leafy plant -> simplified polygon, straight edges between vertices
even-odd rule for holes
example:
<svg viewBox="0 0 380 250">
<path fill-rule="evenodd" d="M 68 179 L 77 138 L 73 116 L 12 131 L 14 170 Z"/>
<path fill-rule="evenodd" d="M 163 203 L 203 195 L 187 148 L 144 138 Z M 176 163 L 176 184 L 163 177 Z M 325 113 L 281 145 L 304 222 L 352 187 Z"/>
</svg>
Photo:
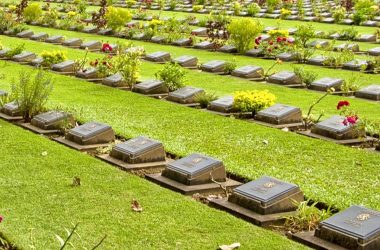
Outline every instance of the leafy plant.
<svg viewBox="0 0 380 250">
<path fill-rule="evenodd" d="M 40 53 L 41 58 L 42 56 L 43 61 L 42 65 L 46 67 L 50 67 L 51 65 L 59 63 L 64 61 L 67 60 L 67 57 L 65 52 L 59 50 L 57 51 L 44 51 Z"/>
<path fill-rule="evenodd" d="M 313 25 L 309 24 L 305 24 L 297 27 L 297 31 L 295 32 L 294 37 L 296 38 L 296 42 L 300 44 L 304 47 L 306 47 L 306 44 L 314 37 L 315 33 L 315 29 Z"/>
<path fill-rule="evenodd" d="M 12 90 L 11 94 L 17 102 L 22 113 L 25 121 L 29 122 L 33 116 L 43 111 L 46 103 L 53 88 L 52 79 L 48 74 L 41 69 L 38 69 L 36 74 L 33 72 L 27 72 L 21 71 L 19 75 L 19 80 L 11 85 Z"/>
<path fill-rule="evenodd" d="M 306 231 L 311 231 L 315 229 L 321 221 L 325 220 L 332 215 L 330 207 L 325 210 L 320 210 L 316 207 L 317 201 L 310 205 L 309 206 L 310 200 L 307 200 L 296 204 L 298 207 L 295 215 L 285 217 L 286 220 L 284 226 L 288 230 L 293 232 Z"/>
<path fill-rule="evenodd" d="M 181 66 L 176 63 L 169 62 L 167 63 L 166 63 L 164 67 L 158 71 L 155 75 L 157 79 L 162 80 L 166 85 L 169 90 L 170 91 L 174 91 L 184 86 L 184 78 L 186 74 L 186 72 Z"/>
<path fill-rule="evenodd" d="M 210 93 L 203 92 L 196 94 L 194 98 L 195 102 L 200 104 L 201 108 L 208 108 L 206 107 L 210 104 L 209 103 L 217 99 L 219 97 L 214 93 Z"/>
<path fill-rule="evenodd" d="M 123 8 L 118 8 L 114 7 L 110 6 L 112 7 L 108 7 L 105 15 L 105 19 L 107 23 L 107 27 L 111 28 L 114 31 L 118 31 L 123 27 L 125 23 L 130 21 L 132 18 L 132 14 L 127 10 Z"/>
<path fill-rule="evenodd" d="M 1 32 L 11 29 L 15 24 L 16 26 L 16 22 L 13 17 L 11 13 L 8 13 L 6 12 L 2 9 L 0 9 L 0 31 L 3 31 Z"/>
<path fill-rule="evenodd" d="M 39 3 L 33 3 L 29 5 L 24 9 L 23 14 L 25 21 L 29 23 L 37 20 L 41 17 L 42 13 L 43 13 Z"/>
<path fill-rule="evenodd" d="M 17 45 L 12 48 L 6 53 L 5 57 L 8 58 L 12 58 L 14 56 L 23 52 L 25 48 L 25 44 L 23 43 L 21 43 Z"/>
<path fill-rule="evenodd" d="M 230 35 L 229 39 L 231 43 L 237 48 L 238 52 L 243 54 L 248 50 L 252 48 L 254 44 L 254 38 L 262 32 L 263 26 L 261 22 L 254 19 L 250 19 L 236 19 L 232 20 L 230 24 L 228 25 L 227 29 Z"/>
<path fill-rule="evenodd" d="M 139 75 L 140 68 L 141 62 L 140 57 L 144 54 L 144 50 L 140 48 L 135 48 L 137 49 L 129 50 L 127 53 L 123 53 L 118 55 L 112 59 L 113 68 L 115 72 L 112 73 L 114 73 L 119 72 L 122 76 L 124 80 L 124 81 L 127 85 L 128 86 L 132 88 L 136 83 L 138 79 Z"/>
<path fill-rule="evenodd" d="M 261 91 L 255 90 L 249 90 L 247 91 L 238 91 L 233 94 L 234 100 L 234 101 L 233 105 L 235 109 L 241 112 L 252 112 L 254 116 L 257 112 L 274 104 L 275 99 L 276 99 L 275 95 L 274 95 L 266 90 Z"/>
<path fill-rule="evenodd" d="M 352 91 L 356 91 L 359 90 L 359 84 L 358 84 L 361 80 L 363 76 L 362 74 L 354 74 L 352 73 L 350 77 L 345 80 L 344 81 L 341 87 L 342 92 L 346 95 L 351 94 Z"/>
<path fill-rule="evenodd" d="M 257 3 L 252 3 L 247 6 L 247 11 L 249 15 L 253 17 L 257 14 L 259 13 L 261 8 L 260 7 Z"/>
<path fill-rule="evenodd" d="M 312 112 L 316 105 L 318 104 L 329 95 L 336 91 L 335 90 L 334 88 L 331 88 L 327 91 L 315 101 L 311 104 L 308 110 L 308 113 L 303 117 L 304 125 L 304 129 L 306 130 L 314 124 L 314 120 L 313 117 Z M 316 120 L 317 123 L 322 117 L 323 115 L 323 111 Z"/>
<path fill-rule="evenodd" d="M 236 60 L 234 57 L 233 60 L 227 61 L 224 67 L 224 73 L 227 74 L 231 74 L 236 68 L 237 67 Z"/>
<path fill-rule="evenodd" d="M 345 29 L 344 29 L 339 32 L 341 35 L 341 39 L 344 40 L 354 40 L 357 36 L 360 33 L 353 27 Z"/>
<path fill-rule="evenodd" d="M 305 70 L 304 67 L 294 66 L 293 67 L 293 72 L 301 79 L 302 83 L 308 86 L 314 81 L 315 81 L 318 75 L 316 72 L 309 70 Z"/>
<path fill-rule="evenodd" d="M 58 18 L 59 20 L 59 15 L 57 10 L 52 8 L 51 8 L 47 11 L 46 11 L 42 19 L 42 23 L 51 27 L 52 27 L 56 26 L 57 22 Z"/>
<path fill-rule="evenodd" d="M 346 14 L 346 9 L 343 7 L 339 7 L 335 8 L 332 12 L 332 17 L 333 17 L 335 22 L 337 23 L 341 22 L 344 18 Z"/>
</svg>

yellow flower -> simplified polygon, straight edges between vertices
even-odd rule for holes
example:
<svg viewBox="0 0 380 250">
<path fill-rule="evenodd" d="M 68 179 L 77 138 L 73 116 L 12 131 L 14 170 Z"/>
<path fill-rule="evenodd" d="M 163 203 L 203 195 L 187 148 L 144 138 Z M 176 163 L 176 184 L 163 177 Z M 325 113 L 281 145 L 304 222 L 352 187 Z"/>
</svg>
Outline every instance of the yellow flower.
<svg viewBox="0 0 380 250">
<path fill-rule="evenodd" d="M 66 14 L 68 14 L 68 16 L 72 17 L 76 15 L 76 12 L 72 11 L 70 11 Z"/>
<path fill-rule="evenodd" d="M 316 46 L 317 49 L 320 49 L 321 47 L 320 43 L 319 45 L 318 43 Z"/>
</svg>

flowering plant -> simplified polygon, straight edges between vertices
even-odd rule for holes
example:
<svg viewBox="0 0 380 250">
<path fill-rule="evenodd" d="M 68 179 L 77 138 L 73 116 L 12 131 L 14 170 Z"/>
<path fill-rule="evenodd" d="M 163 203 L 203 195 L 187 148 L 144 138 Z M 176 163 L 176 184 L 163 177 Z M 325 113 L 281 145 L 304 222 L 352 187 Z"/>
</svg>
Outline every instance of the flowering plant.
<svg viewBox="0 0 380 250">
<path fill-rule="evenodd" d="M 260 36 L 255 39 L 255 45 L 256 43 L 255 49 L 260 49 L 265 56 L 268 57 L 278 57 L 276 56 L 282 53 L 290 50 L 293 44 L 293 42 L 287 38 L 279 36 L 275 37 L 271 37 L 271 39 L 264 41 L 263 41 L 261 36 Z"/>
<path fill-rule="evenodd" d="M 106 53 L 111 52 L 112 52 L 113 48 L 112 47 L 109 43 L 104 43 L 102 46 L 101 51 Z"/>
<path fill-rule="evenodd" d="M 349 101 L 345 100 L 340 100 L 342 101 L 339 101 L 336 108 L 338 109 L 336 110 L 340 110 L 340 114 L 345 116 L 345 118 L 342 123 L 346 126 L 353 126 L 358 124 L 359 119 L 358 115 L 354 111 L 350 109 L 350 105 Z"/>
<path fill-rule="evenodd" d="M 97 74 L 100 79 L 109 75 L 113 67 L 113 66 L 111 62 L 112 57 L 109 55 L 107 56 L 106 56 L 101 59 L 95 59 L 95 60 L 90 62 L 90 65 L 95 68 L 97 69 Z M 84 69 L 83 71 L 85 71 Z"/>
<path fill-rule="evenodd" d="M 261 91 L 255 90 L 251 90 L 253 91 L 238 91 L 233 94 L 234 98 L 234 103 L 233 105 L 235 109 L 241 112 L 251 112 L 254 114 L 261 110 L 270 106 L 273 105 L 276 98 L 274 94 L 271 93 L 266 90 Z"/>
</svg>

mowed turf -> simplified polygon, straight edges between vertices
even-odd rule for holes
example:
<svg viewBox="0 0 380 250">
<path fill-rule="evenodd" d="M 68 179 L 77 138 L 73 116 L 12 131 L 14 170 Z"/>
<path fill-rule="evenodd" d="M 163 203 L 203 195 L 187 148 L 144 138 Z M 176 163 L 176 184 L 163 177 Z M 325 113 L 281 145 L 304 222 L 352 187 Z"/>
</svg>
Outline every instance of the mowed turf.
<svg viewBox="0 0 380 250">
<path fill-rule="evenodd" d="M 37 249 L 59 249 L 59 243 L 54 234 L 66 237 L 65 228 L 72 228 L 72 224 L 80 223 L 77 231 L 81 236 L 73 235 L 72 242 L 75 249 L 90 248 L 100 241 L 103 236 L 108 235 L 100 249 L 215 249 L 218 244 L 242 243 L 242 249 L 307 249 L 277 234 L 254 226 L 228 214 L 209 207 L 137 177 L 124 172 L 87 155 L 67 148 L 59 144 L 0 120 L 0 163 L 0 213 L 5 219 L 0 225 L 0 232 L 22 249 L 29 249 L 33 246 Z M 133 199 L 139 200 L 144 210 L 140 213 L 132 211 L 130 204 Z M 73 176 L 80 177 L 82 185 L 78 187 L 71 187 Z"/>
<path fill-rule="evenodd" d="M 308 90 L 292 89 L 274 84 L 252 82 L 228 76 L 222 76 L 196 71 L 187 70 L 186 81 L 187 85 L 204 88 L 206 92 L 213 93 L 219 96 L 230 95 L 236 91 L 257 89 L 262 90 L 266 89 L 275 94 L 277 98 L 276 102 L 300 107 L 306 115 L 311 104 L 324 93 Z M 327 117 L 338 113 L 336 106 L 340 100 L 347 99 L 351 101 L 351 107 L 357 111 L 360 117 L 372 120 L 380 120 L 380 114 L 379 103 L 362 99 L 348 97 L 330 96 L 314 108 L 313 113 L 317 118 L 322 112 Z M 193 55 L 198 56 L 201 62 L 204 62 L 217 59 L 228 60 L 232 59 L 231 55 L 188 49 L 179 48 L 174 46 L 165 46 L 133 41 L 134 45 L 142 45 L 149 53 L 157 51 L 167 51 L 171 53 L 173 58 L 183 55 Z M 61 50 L 66 51 L 70 59 L 84 58 L 85 50 L 70 49 L 66 47 L 28 40 L 3 36 L 0 36 L 0 42 L 6 47 L 10 47 L 16 44 L 25 43 L 26 50 L 38 53 L 44 51 Z M 309 70 L 313 70 L 318 74 L 319 78 L 326 77 L 339 77 L 343 79 L 347 79 L 353 75 L 362 74 L 364 81 L 360 83 L 362 86 L 380 82 L 380 75 L 366 75 L 357 72 L 353 73 L 347 71 L 326 69 L 314 66 L 305 66 Z M 68 38 L 79 37 L 87 41 L 107 39 L 110 42 L 122 41 L 123 39 L 114 38 L 68 31 L 62 31 L 44 28 L 32 27 L 35 33 L 43 31 L 51 35 L 62 34 Z M 268 68 L 274 63 L 270 60 L 257 59 L 240 56 L 235 58 L 240 66 L 249 64 L 254 65 L 259 65 Z M 164 66 L 146 62 L 141 66 L 141 79 L 150 79 L 155 77 L 154 73 Z M 292 70 L 292 65 L 287 62 L 275 69 L 275 71 L 286 70 Z M 100 58 L 104 56 L 94 53 L 89 53 L 89 59 Z"/>
<path fill-rule="evenodd" d="M 224 161 L 228 170 L 233 173 L 249 179 L 256 179 L 265 174 L 300 185 L 306 196 L 320 202 L 335 206 L 341 209 L 354 204 L 361 204 L 376 209 L 380 209 L 380 178 L 378 169 L 380 158 L 378 153 L 370 152 L 337 145 L 333 143 L 304 137 L 296 134 L 268 128 L 244 121 L 226 118 L 164 101 L 150 98 L 133 93 L 98 85 L 70 77 L 54 75 L 55 88 L 49 104 L 50 109 L 58 107 L 72 112 L 81 122 L 93 120 L 106 123 L 112 126 L 118 134 L 128 138 L 143 135 L 162 141 L 168 151 L 179 156 L 184 156 L 196 152 L 202 153 Z M 30 67 L 10 63 L 0 70 L 6 77 L 0 81 L 0 88 L 7 88 L 12 78 L 17 78 L 19 71 L 30 71 Z"/>
</svg>

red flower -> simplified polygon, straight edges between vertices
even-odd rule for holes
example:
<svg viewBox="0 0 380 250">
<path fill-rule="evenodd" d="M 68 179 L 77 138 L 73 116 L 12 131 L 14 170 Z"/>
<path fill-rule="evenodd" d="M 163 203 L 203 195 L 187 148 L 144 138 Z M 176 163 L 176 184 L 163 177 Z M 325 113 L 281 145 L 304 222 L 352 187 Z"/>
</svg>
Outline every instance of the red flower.
<svg viewBox="0 0 380 250">
<path fill-rule="evenodd" d="M 282 41 L 282 38 L 281 37 L 277 37 L 277 41 L 278 43 Z"/>
<path fill-rule="evenodd" d="M 349 106 L 351 104 L 347 101 L 346 100 L 342 101 L 339 101 L 337 105 L 337 109 L 339 110 L 343 107 L 345 106 Z"/>
<path fill-rule="evenodd" d="M 287 39 L 288 38 L 284 37 L 283 36 L 282 41 L 286 42 L 284 41 L 287 41 Z"/>
<path fill-rule="evenodd" d="M 102 51 L 104 52 L 108 52 L 112 51 L 112 47 L 109 45 L 111 44 L 105 43 L 102 45 Z"/>
<path fill-rule="evenodd" d="M 272 52 L 272 49 L 270 48 L 269 47 L 267 51 L 269 52 Z"/>
<path fill-rule="evenodd" d="M 4 218 L 1 214 L 0 217 L 0 224 L 4 219 Z"/>
<path fill-rule="evenodd" d="M 269 45 L 273 45 L 273 41 L 269 41 Z"/>
<path fill-rule="evenodd" d="M 263 38 L 260 36 L 256 39 L 261 40 Z"/>
<path fill-rule="evenodd" d="M 255 44 L 259 45 L 260 43 L 260 41 L 257 37 L 255 40 Z"/>
</svg>

